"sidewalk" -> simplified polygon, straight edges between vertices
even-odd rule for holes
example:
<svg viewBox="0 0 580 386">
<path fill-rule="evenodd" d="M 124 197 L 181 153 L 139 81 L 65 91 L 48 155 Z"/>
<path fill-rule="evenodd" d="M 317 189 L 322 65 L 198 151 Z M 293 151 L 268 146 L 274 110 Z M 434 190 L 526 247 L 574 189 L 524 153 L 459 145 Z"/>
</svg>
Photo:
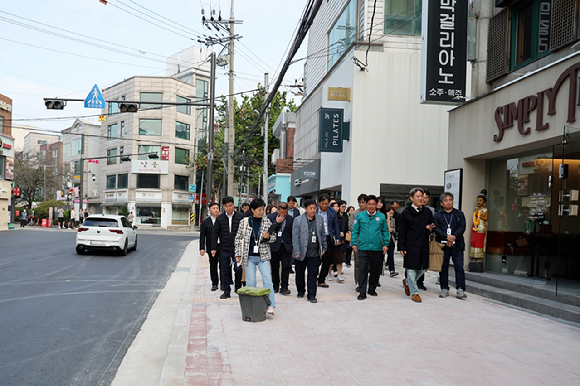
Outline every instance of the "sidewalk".
<svg viewBox="0 0 580 386">
<path fill-rule="evenodd" d="M 237 296 L 227 300 L 219 300 L 220 291 L 210 292 L 208 257 L 200 258 L 196 241 L 191 243 L 178 268 L 159 297 L 140 333 L 125 358 L 113 385 L 250 385 L 263 386 L 286 385 L 558 385 L 580 384 L 580 369 L 577 365 L 580 354 L 580 326 L 545 317 L 506 306 L 469 293 L 466 300 L 455 299 L 455 289 L 448 298 L 439 299 L 435 273 L 429 272 L 425 281 L 428 291 L 420 292 L 424 303 L 416 304 L 403 293 L 401 257 L 395 256 L 400 274 L 396 278 L 382 277 L 378 297 L 358 302 L 354 289 L 353 268 L 345 269 L 345 283 L 329 281 L 330 288 L 319 288 L 317 305 L 296 297 L 294 275 L 291 275 L 291 296 L 276 295 L 276 315 L 260 323 L 242 322 Z M 155 329 L 148 325 L 151 319 L 160 315 L 175 322 L 169 341 L 152 347 L 145 342 L 163 341 L 163 329 Z M 174 287 L 174 277 L 181 277 L 185 261 L 191 269 L 180 294 Z M 174 298 L 179 295 L 180 306 L 176 312 L 163 311 L 163 303 L 170 299 L 168 288 Z M 151 350 L 164 359 L 161 370 L 154 371 L 155 363 L 145 361 Z M 143 373 L 160 374 L 143 377 Z M 182 330 L 186 324 L 189 332 Z"/>
</svg>

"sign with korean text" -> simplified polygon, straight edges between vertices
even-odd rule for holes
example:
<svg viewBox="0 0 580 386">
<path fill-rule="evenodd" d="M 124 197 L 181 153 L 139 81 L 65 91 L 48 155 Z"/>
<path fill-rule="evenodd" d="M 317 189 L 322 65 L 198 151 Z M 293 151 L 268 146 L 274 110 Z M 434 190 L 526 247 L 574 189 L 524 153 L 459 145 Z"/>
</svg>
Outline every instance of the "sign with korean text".
<svg viewBox="0 0 580 386">
<path fill-rule="evenodd" d="M 168 167 L 169 161 L 157 160 L 131 160 L 132 166 L 132 173 L 139 174 L 168 174 Z"/>
<path fill-rule="evenodd" d="M 351 88 L 333 87 L 329 87 L 328 90 L 328 98 L 326 98 L 330 101 L 350 101 Z"/>
<path fill-rule="evenodd" d="M 106 121 L 106 117 L 105 115 L 101 115 L 98 117 L 98 121 L 100 122 L 104 122 Z"/>
<path fill-rule="evenodd" d="M 196 184 L 189 184 L 189 188 L 188 191 L 193 193 L 195 192 L 197 187 Z"/>
<path fill-rule="evenodd" d="M 100 164 L 99 163 L 99 159 L 88 159 L 88 163 Z"/>
<path fill-rule="evenodd" d="M 343 151 L 343 142 L 342 138 L 343 122 L 343 109 L 321 108 L 319 118 L 319 129 L 318 152 L 335 152 L 339 153 Z"/>
<path fill-rule="evenodd" d="M 4 179 L 6 180 L 10 180 L 10 181 L 14 180 L 14 159 L 6 156 L 5 161 L 6 159 L 5 174 Z"/>
<path fill-rule="evenodd" d="M 468 1 L 462 0 L 423 0 L 422 39 L 421 60 L 421 79 L 420 102 L 430 104 L 449 104 L 456 105 L 465 102 L 466 79 L 467 40 Z"/>
<path fill-rule="evenodd" d="M 161 160 L 169 160 L 170 150 L 169 151 L 169 146 L 162 146 L 161 149 Z"/>
</svg>

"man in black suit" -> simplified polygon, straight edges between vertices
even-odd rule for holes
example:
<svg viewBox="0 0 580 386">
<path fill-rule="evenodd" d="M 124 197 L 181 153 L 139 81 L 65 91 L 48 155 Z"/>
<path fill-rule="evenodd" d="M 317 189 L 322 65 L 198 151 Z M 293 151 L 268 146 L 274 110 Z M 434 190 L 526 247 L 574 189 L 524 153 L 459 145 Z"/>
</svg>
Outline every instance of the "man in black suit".
<svg viewBox="0 0 580 386">
<path fill-rule="evenodd" d="M 272 272 L 272 279 L 274 291 L 276 294 L 279 290 L 282 295 L 288 295 L 292 292 L 288 288 L 289 273 L 291 268 L 292 250 L 292 235 L 293 217 L 288 215 L 288 204 L 284 202 L 280 202 L 278 206 L 278 212 L 273 212 L 267 216 L 273 224 L 277 225 L 276 229 L 277 237 L 275 242 L 270 245 L 272 256 L 270 261 Z M 282 267 L 280 276 L 280 262 Z"/>
<path fill-rule="evenodd" d="M 222 199 L 224 212 L 217 217 L 214 226 L 211 243 L 212 247 L 211 252 L 212 256 L 216 256 L 218 252 L 218 239 L 219 241 L 219 261 L 221 280 L 224 292 L 219 299 L 227 299 L 231 297 L 232 271 L 232 264 L 234 268 L 235 278 L 235 291 L 241 288 L 242 266 L 236 263 L 235 258 L 235 238 L 240 223 L 244 218 L 243 214 L 234 210 L 234 198 L 227 196 Z"/>
<path fill-rule="evenodd" d="M 292 196 L 289 196 L 287 200 L 288 206 L 288 215 L 294 218 L 296 218 L 301 215 L 299 208 L 298 210 L 298 205 L 296 197 Z"/>
<path fill-rule="evenodd" d="M 219 261 L 219 238 L 215 256 L 210 253 L 211 247 L 211 239 L 215 222 L 217 217 L 220 213 L 219 204 L 213 201 L 209 206 L 209 211 L 210 215 L 203 220 L 200 226 L 200 255 L 204 256 L 206 252 L 206 248 L 209 248 L 208 253 L 210 265 L 210 276 L 212 284 L 211 291 L 215 291 L 218 289 L 219 281 L 219 273 L 218 269 Z"/>
</svg>

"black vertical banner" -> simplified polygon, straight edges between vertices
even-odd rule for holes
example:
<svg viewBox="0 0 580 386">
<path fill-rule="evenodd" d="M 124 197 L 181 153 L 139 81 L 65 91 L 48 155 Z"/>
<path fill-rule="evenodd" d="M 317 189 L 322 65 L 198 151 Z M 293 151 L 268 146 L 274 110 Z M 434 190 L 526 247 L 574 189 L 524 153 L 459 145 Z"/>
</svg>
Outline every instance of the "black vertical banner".
<svg viewBox="0 0 580 386">
<path fill-rule="evenodd" d="M 421 97 L 421 103 L 440 104 L 460 104 L 465 102 L 466 82 L 468 0 L 424 0 L 423 4 L 422 39 Z"/>
</svg>

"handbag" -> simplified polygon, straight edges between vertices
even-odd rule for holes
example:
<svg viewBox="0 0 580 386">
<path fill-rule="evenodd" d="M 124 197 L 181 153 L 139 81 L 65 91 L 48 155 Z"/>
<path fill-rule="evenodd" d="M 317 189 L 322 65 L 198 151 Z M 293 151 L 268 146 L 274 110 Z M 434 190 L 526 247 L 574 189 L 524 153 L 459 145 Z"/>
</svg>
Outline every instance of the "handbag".
<svg viewBox="0 0 580 386">
<path fill-rule="evenodd" d="M 442 268 L 444 256 L 444 253 L 443 249 L 444 245 L 436 241 L 429 241 L 429 266 L 428 270 L 438 272 L 440 272 Z"/>
<path fill-rule="evenodd" d="M 347 232 L 345 236 L 345 240 L 347 241 L 351 241 L 351 232 Z"/>
</svg>

